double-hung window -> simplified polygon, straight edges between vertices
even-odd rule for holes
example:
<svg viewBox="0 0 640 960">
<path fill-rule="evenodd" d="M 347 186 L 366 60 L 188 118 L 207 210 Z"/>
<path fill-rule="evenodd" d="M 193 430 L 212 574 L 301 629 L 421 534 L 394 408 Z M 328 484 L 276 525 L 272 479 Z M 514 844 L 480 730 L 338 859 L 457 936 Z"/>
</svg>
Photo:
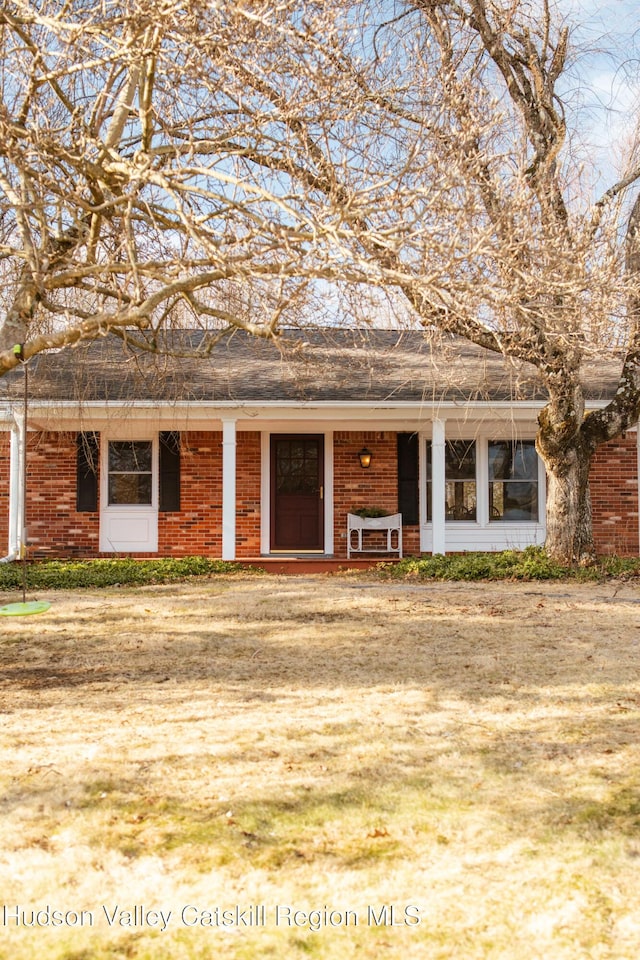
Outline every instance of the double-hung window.
<svg viewBox="0 0 640 960">
<path fill-rule="evenodd" d="M 476 443 L 472 440 L 447 440 L 445 447 L 445 514 L 447 521 L 476 521 L 477 515 Z M 427 477 L 427 521 L 432 522 L 432 443 L 427 441 L 426 473 Z"/>
<path fill-rule="evenodd" d="M 538 460 L 534 441 L 488 441 L 488 462 L 489 480 L 488 485 L 490 521 L 538 521 Z"/>
<path fill-rule="evenodd" d="M 492 523 L 515 521 L 535 523 L 539 522 L 539 463 L 534 440 L 488 440 L 481 438 L 474 440 L 447 440 L 445 444 L 445 518 L 447 522 L 465 521 L 478 522 L 484 527 L 487 520 Z M 427 522 L 432 523 L 433 476 L 432 471 L 432 442 L 426 441 L 426 502 Z"/>
</svg>

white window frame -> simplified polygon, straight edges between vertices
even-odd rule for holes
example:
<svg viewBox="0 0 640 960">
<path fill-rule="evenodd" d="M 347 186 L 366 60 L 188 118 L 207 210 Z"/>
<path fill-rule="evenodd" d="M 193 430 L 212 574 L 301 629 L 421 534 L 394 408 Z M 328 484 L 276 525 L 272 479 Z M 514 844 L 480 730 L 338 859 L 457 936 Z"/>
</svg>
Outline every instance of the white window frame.
<svg viewBox="0 0 640 960">
<path fill-rule="evenodd" d="M 455 524 L 477 525 L 485 523 L 488 506 L 481 511 L 481 502 L 483 498 L 480 491 L 481 459 L 487 460 L 487 443 L 479 444 L 477 437 L 456 436 L 452 437 L 446 436 L 445 445 L 451 440 L 475 445 L 475 473 L 476 497 L 476 520 L 445 519 L 446 525 Z M 432 520 L 427 521 L 429 510 L 427 491 L 428 474 L 427 465 L 427 444 L 433 441 L 430 435 L 420 435 L 419 473 L 421 486 L 424 486 L 424 497 L 421 501 L 421 525 L 432 526 Z M 435 487 L 432 475 L 431 484 L 433 494 Z M 445 464 L 445 495 L 446 491 L 446 462 Z M 433 517 L 433 504 L 431 504 L 431 512 Z"/>
<path fill-rule="evenodd" d="M 543 514 L 541 511 L 540 490 L 540 482 L 541 464 L 543 476 L 545 472 L 540 457 L 536 451 L 537 467 L 537 477 L 536 477 L 538 497 L 537 512 L 538 516 L 538 520 L 529 520 L 493 519 L 488 515 L 489 511 L 489 483 L 491 482 L 489 476 L 489 468 L 488 447 L 491 442 L 534 442 L 535 438 L 531 437 L 504 438 L 491 435 L 486 438 L 484 445 L 484 449 L 487 462 L 486 465 L 486 488 L 484 498 L 486 504 L 487 514 L 487 522 L 495 526 L 521 524 L 538 524 Z M 510 482 L 528 482 L 526 481 L 507 481 Z"/>
<path fill-rule="evenodd" d="M 108 553 L 155 553 L 158 549 L 159 479 L 159 438 L 157 433 L 152 434 L 146 433 L 127 435 L 103 432 L 101 436 L 100 467 L 100 551 Z M 108 504 L 109 484 L 109 446 L 110 442 L 152 442 L 152 493 L 151 504 Z"/>
<path fill-rule="evenodd" d="M 504 424 L 495 424 L 492 429 L 489 425 L 481 430 L 463 429 L 453 423 L 448 423 L 444 440 L 464 440 L 476 442 L 476 486 L 477 504 L 475 521 L 445 520 L 444 549 L 440 546 L 437 552 L 494 551 L 513 548 L 520 549 L 530 545 L 543 545 L 546 534 L 546 475 L 543 462 L 538 455 L 538 521 L 491 521 L 489 515 L 489 485 L 488 446 L 490 441 L 503 440 L 535 440 L 534 430 L 519 430 L 517 435 L 505 430 Z M 425 431 L 420 433 L 419 461 L 420 503 L 420 550 L 424 553 L 434 553 L 434 534 L 432 521 L 427 522 L 427 502 L 426 487 L 427 467 L 426 442 L 432 440 L 431 432 Z"/>
</svg>

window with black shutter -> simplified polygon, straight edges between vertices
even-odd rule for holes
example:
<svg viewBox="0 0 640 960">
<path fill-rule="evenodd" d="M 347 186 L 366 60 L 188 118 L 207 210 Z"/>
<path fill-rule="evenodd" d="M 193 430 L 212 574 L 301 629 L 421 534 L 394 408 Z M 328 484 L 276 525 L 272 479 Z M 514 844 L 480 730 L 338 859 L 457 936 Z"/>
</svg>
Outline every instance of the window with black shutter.
<svg viewBox="0 0 640 960">
<path fill-rule="evenodd" d="M 180 511 L 180 436 L 178 432 L 160 432 L 159 437 L 159 510 L 165 512 Z"/>
<path fill-rule="evenodd" d="M 78 433 L 76 438 L 77 452 L 77 469 L 76 508 L 78 512 L 96 512 L 98 504 L 98 474 L 99 452 L 99 433 Z"/>
<path fill-rule="evenodd" d="M 419 468 L 418 464 L 419 452 L 418 435 L 414 433 L 397 433 L 398 495 L 398 510 L 402 515 L 403 525 L 417 525 L 419 521 Z"/>
</svg>

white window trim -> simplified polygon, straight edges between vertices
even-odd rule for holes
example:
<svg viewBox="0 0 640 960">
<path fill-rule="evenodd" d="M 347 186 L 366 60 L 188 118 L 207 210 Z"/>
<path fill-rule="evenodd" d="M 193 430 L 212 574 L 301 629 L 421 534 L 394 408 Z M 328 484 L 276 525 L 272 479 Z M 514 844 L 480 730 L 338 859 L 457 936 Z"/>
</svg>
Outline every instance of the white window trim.
<svg viewBox="0 0 640 960">
<path fill-rule="evenodd" d="M 543 543 L 546 535 L 546 475 L 543 462 L 538 454 L 538 521 L 491 521 L 488 514 L 489 495 L 488 445 L 491 440 L 535 440 L 534 431 L 521 431 L 514 437 L 497 427 L 471 433 L 457 429 L 445 432 L 445 439 L 473 440 L 476 444 L 476 471 L 477 517 L 475 521 L 444 520 L 444 543 L 434 543 L 435 536 L 432 521 L 427 522 L 426 469 L 426 441 L 432 441 L 432 433 L 424 431 L 419 434 L 420 530 L 420 550 L 424 553 L 444 553 L 448 550 L 455 552 L 461 549 L 472 550 L 486 550 L 507 549 L 511 546 L 523 546 Z"/>
</svg>

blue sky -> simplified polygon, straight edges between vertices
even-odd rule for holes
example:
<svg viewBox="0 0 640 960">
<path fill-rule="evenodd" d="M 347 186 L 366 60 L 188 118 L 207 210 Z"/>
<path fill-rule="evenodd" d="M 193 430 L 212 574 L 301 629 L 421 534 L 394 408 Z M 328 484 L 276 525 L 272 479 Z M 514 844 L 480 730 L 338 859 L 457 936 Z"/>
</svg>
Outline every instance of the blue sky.
<svg viewBox="0 0 640 960">
<path fill-rule="evenodd" d="M 640 114 L 640 6 L 637 0 L 558 0 L 558 9 L 573 24 L 572 41 L 581 53 L 571 73 L 572 93 L 584 103 L 587 109 L 581 134 L 586 148 L 593 148 L 598 167 L 601 172 L 600 181 L 605 188 L 612 183 L 620 172 L 628 143 L 633 137 Z"/>
</svg>

